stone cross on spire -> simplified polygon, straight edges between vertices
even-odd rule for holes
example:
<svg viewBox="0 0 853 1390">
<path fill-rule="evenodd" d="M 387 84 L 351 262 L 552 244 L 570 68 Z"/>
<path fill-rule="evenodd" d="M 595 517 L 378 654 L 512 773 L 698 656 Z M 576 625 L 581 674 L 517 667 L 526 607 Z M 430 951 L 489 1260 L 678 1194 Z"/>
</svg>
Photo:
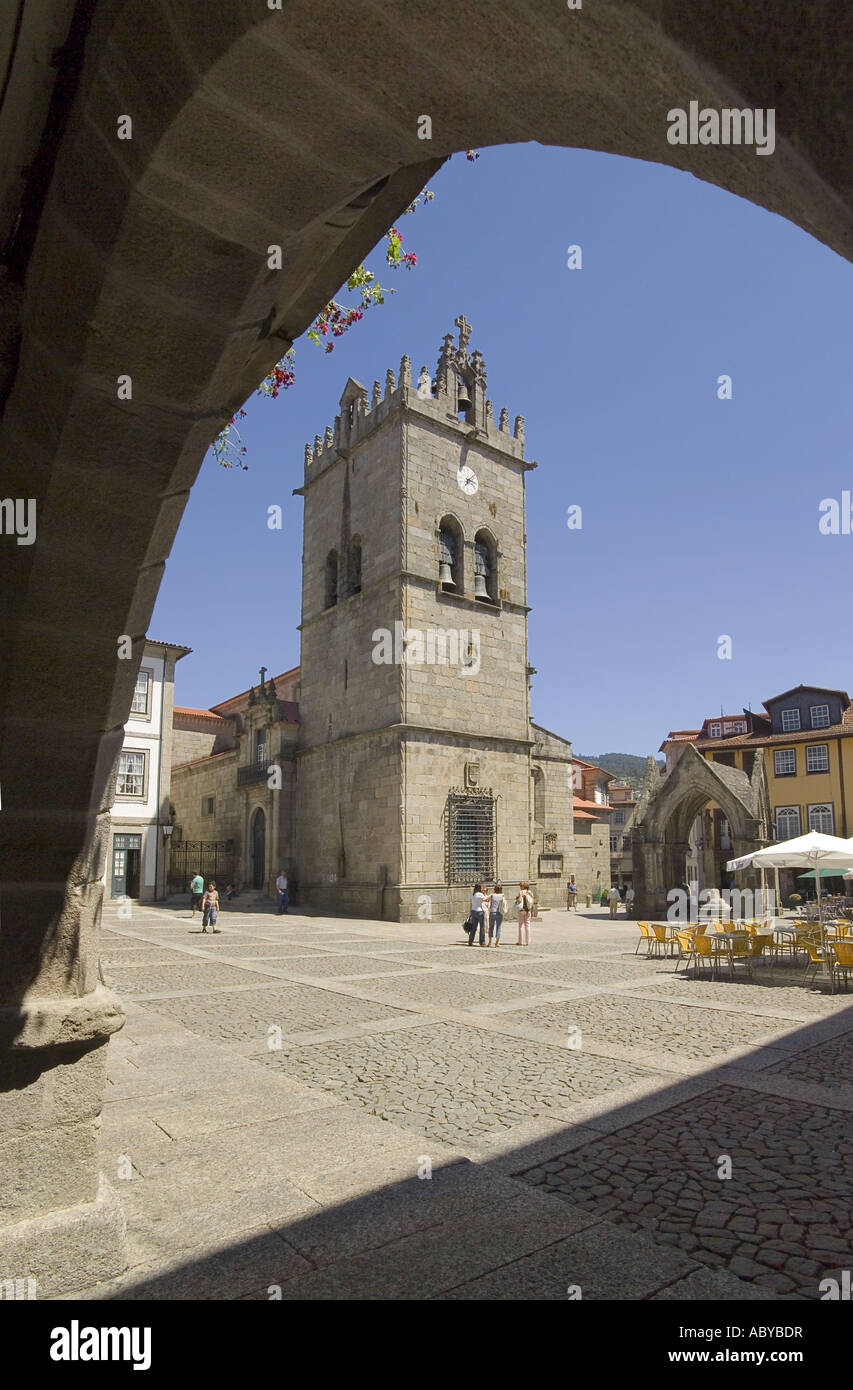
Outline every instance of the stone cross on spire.
<svg viewBox="0 0 853 1390">
<path fill-rule="evenodd" d="M 267 668 L 263 665 L 259 670 L 261 687 L 263 687 Z"/>
<path fill-rule="evenodd" d="M 472 328 L 463 314 L 457 317 L 454 322 L 459 331 L 459 343 L 461 351 L 465 351 L 471 336 Z"/>
</svg>

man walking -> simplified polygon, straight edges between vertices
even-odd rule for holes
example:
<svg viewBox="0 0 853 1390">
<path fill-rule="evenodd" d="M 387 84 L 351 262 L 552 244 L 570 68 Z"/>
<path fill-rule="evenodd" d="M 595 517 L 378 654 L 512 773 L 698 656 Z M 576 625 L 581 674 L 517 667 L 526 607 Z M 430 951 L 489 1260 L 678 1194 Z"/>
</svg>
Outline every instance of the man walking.
<svg viewBox="0 0 853 1390">
<path fill-rule="evenodd" d="M 611 919 L 615 919 L 617 915 L 618 906 L 620 902 L 620 897 L 618 889 L 615 885 L 611 885 L 608 894 L 609 910 Z"/>
<path fill-rule="evenodd" d="M 203 876 L 197 871 L 190 884 L 191 898 L 191 919 L 194 919 L 196 909 L 202 912 L 202 897 L 205 890 L 205 886 Z"/>
<path fill-rule="evenodd" d="M 568 886 L 568 911 L 576 910 L 577 904 L 577 886 L 574 879 L 573 875 Z"/>
<path fill-rule="evenodd" d="M 276 883 L 276 887 L 278 895 L 278 913 L 279 915 L 288 913 L 289 906 L 288 879 L 284 871 L 280 868 Z"/>
</svg>

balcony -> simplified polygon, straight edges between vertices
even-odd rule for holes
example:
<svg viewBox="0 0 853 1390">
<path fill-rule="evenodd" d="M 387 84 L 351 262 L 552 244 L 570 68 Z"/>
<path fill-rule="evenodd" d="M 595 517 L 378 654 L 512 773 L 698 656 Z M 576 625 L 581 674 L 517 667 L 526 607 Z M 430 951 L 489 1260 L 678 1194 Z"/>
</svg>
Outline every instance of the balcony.
<svg viewBox="0 0 853 1390">
<path fill-rule="evenodd" d="M 267 780 L 269 765 L 265 757 L 263 763 L 253 763 L 247 766 L 238 768 L 237 779 L 237 787 L 255 784 Z"/>
</svg>

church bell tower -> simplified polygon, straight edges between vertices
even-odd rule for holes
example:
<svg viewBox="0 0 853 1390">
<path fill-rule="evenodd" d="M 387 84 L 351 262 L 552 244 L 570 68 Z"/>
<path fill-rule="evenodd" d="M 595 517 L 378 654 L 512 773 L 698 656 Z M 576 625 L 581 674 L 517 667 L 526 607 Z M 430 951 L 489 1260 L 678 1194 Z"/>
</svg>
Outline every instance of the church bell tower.
<svg viewBox="0 0 853 1390">
<path fill-rule="evenodd" d="M 517 416 L 512 434 L 506 409 L 495 423 L 482 352 L 469 350 L 472 329 L 463 315 L 443 341 L 434 376 L 423 366 L 415 383 L 408 357 L 371 390 L 351 378 L 345 386 L 335 424 L 305 449 L 303 577 L 300 741 L 296 824 L 301 900 L 332 911 L 402 920 L 444 919 L 466 911 L 472 882 L 502 879 L 506 887 L 531 876 L 531 779 L 526 584 L 525 473 L 537 465 L 524 459 L 524 421 Z"/>
</svg>

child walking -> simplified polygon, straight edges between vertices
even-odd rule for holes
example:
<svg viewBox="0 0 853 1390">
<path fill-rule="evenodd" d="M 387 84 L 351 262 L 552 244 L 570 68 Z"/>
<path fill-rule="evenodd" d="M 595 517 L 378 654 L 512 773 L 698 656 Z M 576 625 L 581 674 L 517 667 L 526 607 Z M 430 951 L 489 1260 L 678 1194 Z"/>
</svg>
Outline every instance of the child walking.
<svg viewBox="0 0 853 1390">
<path fill-rule="evenodd" d="M 219 895 L 216 889 L 215 881 L 211 881 L 204 895 L 202 903 L 203 915 L 202 933 L 206 933 L 208 924 L 210 924 L 213 934 L 219 934 L 216 924 L 219 904 Z"/>
</svg>

